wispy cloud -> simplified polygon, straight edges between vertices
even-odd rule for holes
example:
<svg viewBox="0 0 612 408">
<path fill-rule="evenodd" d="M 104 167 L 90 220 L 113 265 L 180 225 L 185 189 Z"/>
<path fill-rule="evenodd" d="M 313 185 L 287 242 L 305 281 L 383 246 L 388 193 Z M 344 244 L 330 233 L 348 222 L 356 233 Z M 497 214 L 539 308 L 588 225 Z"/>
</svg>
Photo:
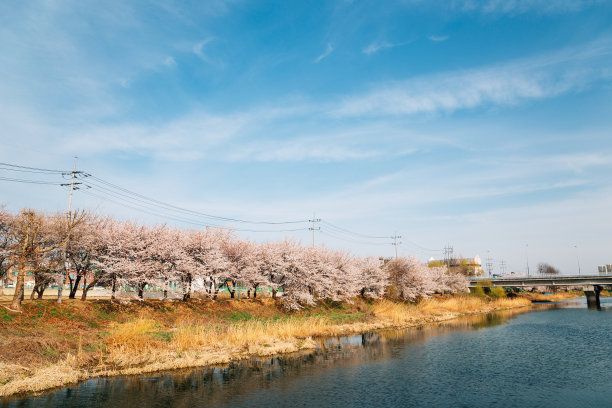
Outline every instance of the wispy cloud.
<svg viewBox="0 0 612 408">
<path fill-rule="evenodd" d="M 362 49 L 362 52 L 367 55 L 374 54 L 382 50 L 403 46 L 411 43 L 413 41 L 406 41 L 395 43 L 390 43 L 386 41 L 381 41 L 379 42 L 373 42 L 368 45 Z"/>
<path fill-rule="evenodd" d="M 347 97 L 330 113 L 335 116 L 384 115 L 407 115 L 421 113 L 452 112 L 461 109 L 468 109 L 490 104 L 506 105 L 517 103 L 522 100 L 547 98 L 580 89 L 599 80 L 608 79 L 612 76 L 608 68 L 612 60 L 612 45 L 608 39 L 580 49 L 568 49 L 557 53 L 515 61 L 504 64 L 468 70 L 453 71 L 419 77 L 400 82 L 379 85 L 373 90 L 364 94 Z"/>
<path fill-rule="evenodd" d="M 437 42 L 441 42 L 445 41 L 450 37 L 447 35 L 437 35 L 439 36 L 433 35 L 428 36 L 428 38 L 430 41 Z"/>
<path fill-rule="evenodd" d="M 175 60 L 172 56 L 167 56 L 164 61 L 164 65 L 171 68 L 176 67 L 177 64 Z"/>
<path fill-rule="evenodd" d="M 489 0 L 485 1 L 475 0 L 462 0 L 454 3 L 454 6 L 466 11 L 470 11 L 474 10 L 492 14 L 520 14 L 530 12 L 535 12 L 545 14 L 554 14 L 572 12 L 578 11 L 597 3 L 600 3 L 604 0 L 557 0 L 553 1 L 547 0 Z"/>
<path fill-rule="evenodd" d="M 193 46 L 193 53 L 203 60 L 208 63 L 212 63 L 212 62 L 209 56 L 205 53 L 204 48 L 205 46 L 214 40 L 214 38 L 210 37 L 209 37 L 198 43 Z"/>
<path fill-rule="evenodd" d="M 317 63 L 319 63 L 320 62 L 331 54 L 334 50 L 334 49 L 331 43 L 328 43 L 325 51 L 320 55 L 312 62 Z"/>
<path fill-rule="evenodd" d="M 363 48 L 362 52 L 368 55 L 373 54 L 383 49 L 390 48 L 394 45 L 387 42 L 376 42 L 368 45 L 367 47 Z"/>
</svg>

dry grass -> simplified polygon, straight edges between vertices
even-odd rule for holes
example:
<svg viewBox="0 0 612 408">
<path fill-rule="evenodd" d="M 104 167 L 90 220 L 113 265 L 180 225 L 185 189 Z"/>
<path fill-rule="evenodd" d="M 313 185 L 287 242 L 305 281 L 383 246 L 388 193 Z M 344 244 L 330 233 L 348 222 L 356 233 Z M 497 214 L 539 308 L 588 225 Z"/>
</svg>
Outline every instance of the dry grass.
<svg viewBox="0 0 612 408">
<path fill-rule="evenodd" d="M 501 298 L 495 299 L 490 302 L 490 306 L 494 309 L 503 309 L 519 307 L 523 307 L 531 305 L 531 300 L 527 298 L 520 297 L 516 298 Z"/>
<path fill-rule="evenodd" d="M 399 326 L 416 321 L 423 317 L 423 314 L 416 305 L 395 302 L 385 299 L 378 302 L 373 306 L 373 312 L 376 317 L 387 320 L 393 324 Z"/>
<path fill-rule="evenodd" d="M 225 326 L 201 325 L 191 325 L 183 324 L 178 326 L 172 338 L 172 345 L 182 350 L 191 350 L 203 347 L 223 348 L 228 346 L 233 347 L 244 348 L 254 344 L 264 344 L 272 341 L 312 337 L 324 332 L 326 328 L 331 324 L 322 318 L 311 317 L 303 319 L 291 319 L 280 321 L 253 321 Z"/>
<path fill-rule="evenodd" d="M 538 293 L 531 293 L 527 296 L 536 301 L 545 301 L 554 302 L 572 299 L 583 296 L 583 292 L 557 292 L 550 295 L 546 295 Z"/>
<path fill-rule="evenodd" d="M 105 340 L 105 344 L 111 349 L 119 349 L 139 352 L 148 350 L 153 347 L 158 343 L 154 337 L 154 333 L 158 332 L 162 327 L 154 320 L 145 318 L 138 318 L 138 319 L 120 324 L 115 324 L 107 338 Z"/>
<path fill-rule="evenodd" d="M 404 325 L 414 323 L 420 323 L 432 321 L 438 321 L 442 318 L 453 318 L 463 314 L 478 313 L 485 313 L 495 310 L 511 308 L 524 307 L 531 304 L 530 299 L 518 298 L 513 298 L 485 299 L 477 297 L 457 295 L 445 298 L 431 298 L 414 305 L 383 300 L 375 304 L 372 312 L 378 317 L 389 321 L 396 325 Z"/>
</svg>

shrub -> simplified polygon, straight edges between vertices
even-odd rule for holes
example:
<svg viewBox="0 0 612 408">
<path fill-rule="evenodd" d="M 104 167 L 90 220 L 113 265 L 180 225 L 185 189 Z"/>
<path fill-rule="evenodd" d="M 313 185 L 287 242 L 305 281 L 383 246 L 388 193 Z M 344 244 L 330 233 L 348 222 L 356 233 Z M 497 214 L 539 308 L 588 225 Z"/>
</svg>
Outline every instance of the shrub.
<svg viewBox="0 0 612 408">
<path fill-rule="evenodd" d="M 503 287 L 498 286 L 496 287 L 491 288 L 489 295 L 490 296 L 496 298 L 501 298 L 506 297 L 506 293 Z"/>
<path fill-rule="evenodd" d="M 478 297 L 484 298 L 485 296 L 485 292 L 483 287 L 481 286 L 477 286 L 475 287 L 471 287 L 470 290 L 471 295 Z"/>
</svg>

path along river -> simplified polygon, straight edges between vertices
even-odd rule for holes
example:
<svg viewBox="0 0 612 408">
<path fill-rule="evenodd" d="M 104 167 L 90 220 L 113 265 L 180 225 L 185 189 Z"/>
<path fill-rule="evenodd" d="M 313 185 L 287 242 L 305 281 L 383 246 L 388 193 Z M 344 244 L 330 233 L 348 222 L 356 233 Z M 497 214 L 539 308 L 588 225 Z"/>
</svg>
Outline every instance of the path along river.
<svg viewBox="0 0 612 408">
<path fill-rule="evenodd" d="M 588 310 L 583 299 L 557 305 L 536 307 L 533 312 L 519 313 L 510 311 L 460 319 L 438 326 L 396 331 L 385 331 L 348 337 L 321 340 L 322 346 L 318 351 L 263 360 L 242 361 L 228 366 L 142 376 L 95 379 L 37 397 L 0 400 L 0 407 L 239 407 L 372 407 L 376 406 L 399 407 L 492 407 L 612 407 L 612 299 L 603 298 L 601 310 Z"/>
</svg>

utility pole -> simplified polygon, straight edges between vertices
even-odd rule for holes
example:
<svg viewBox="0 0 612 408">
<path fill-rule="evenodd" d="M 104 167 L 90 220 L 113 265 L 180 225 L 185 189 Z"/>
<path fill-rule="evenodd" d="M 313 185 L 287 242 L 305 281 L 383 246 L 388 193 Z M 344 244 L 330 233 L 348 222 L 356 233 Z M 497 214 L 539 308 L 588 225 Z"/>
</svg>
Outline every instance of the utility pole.
<svg viewBox="0 0 612 408">
<path fill-rule="evenodd" d="M 398 236 L 397 233 L 394 233 L 394 236 L 390 237 L 393 239 L 393 243 L 392 244 L 395 248 L 395 258 L 397 261 L 398 257 L 398 245 L 401 244 L 401 240 L 399 243 L 398 241 L 401 237 L 402 236 Z"/>
<path fill-rule="evenodd" d="M 506 268 L 506 264 L 504 260 L 500 261 L 500 268 L 502 276 L 505 275 Z"/>
<path fill-rule="evenodd" d="M 486 261 L 486 263 L 489 279 L 492 275 L 492 271 L 493 265 L 492 258 L 488 257 Z"/>
<path fill-rule="evenodd" d="M 63 289 L 66 278 L 67 272 L 67 255 L 68 237 L 67 239 L 62 252 L 63 264 L 63 272 L 60 277 L 58 283 L 57 304 L 62 302 Z M 75 156 L 74 159 L 73 169 L 71 173 L 71 178 L 69 198 L 67 216 L 67 231 L 69 227 L 71 219 L 71 209 L 73 194 L 75 187 L 75 177 L 77 173 L 76 168 L 78 157 Z"/>
<path fill-rule="evenodd" d="M 448 244 L 444 249 L 444 262 L 447 266 L 448 270 L 450 270 L 452 261 L 454 254 L 454 248 Z"/>
<path fill-rule="evenodd" d="M 309 222 L 312 222 L 312 227 L 311 227 L 308 229 L 312 231 L 312 243 L 313 249 L 315 246 L 315 231 L 320 230 L 320 227 L 316 227 L 316 223 L 320 222 L 321 220 L 320 218 L 316 218 L 316 216 L 314 212 L 313 214 L 313 219 L 309 220 Z"/>
</svg>

